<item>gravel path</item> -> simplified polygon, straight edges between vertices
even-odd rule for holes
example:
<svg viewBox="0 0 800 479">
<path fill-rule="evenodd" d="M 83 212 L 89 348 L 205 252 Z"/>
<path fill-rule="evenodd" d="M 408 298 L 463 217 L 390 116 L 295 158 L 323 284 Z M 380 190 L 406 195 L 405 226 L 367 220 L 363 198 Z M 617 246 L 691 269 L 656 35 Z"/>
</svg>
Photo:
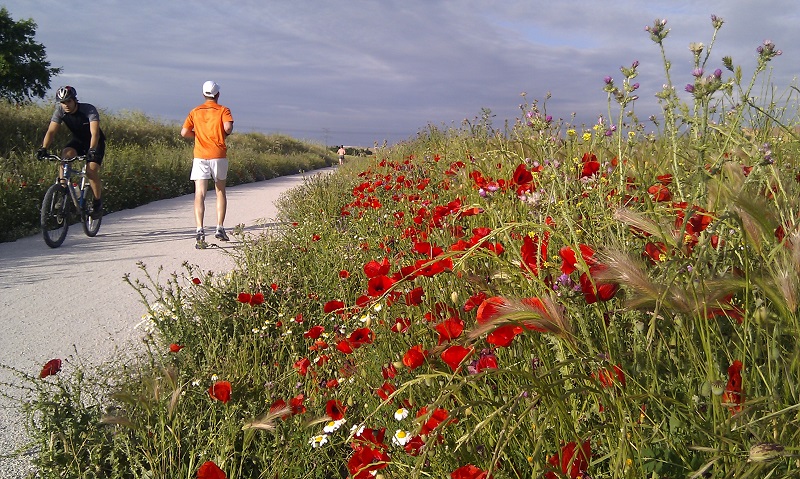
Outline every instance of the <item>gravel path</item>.
<svg viewBox="0 0 800 479">
<path fill-rule="evenodd" d="M 43 364 L 53 358 L 74 358 L 84 363 L 97 364 L 138 341 L 143 332 L 137 326 L 146 310 L 137 292 L 122 280 L 129 273 L 132 279 L 145 278 L 136 263 L 143 262 L 153 276 L 161 265 L 165 279 L 172 272 L 183 273 L 183 262 L 196 265 L 204 271 L 228 271 L 234 263 L 224 250 L 235 247 L 233 242 L 199 252 L 194 246 L 193 195 L 188 195 L 106 215 L 97 238 L 86 238 L 79 224 L 71 226 L 64 244 L 55 250 L 47 247 L 40 235 L 0 244 L 0 366 L 0 386 L 7 395 L 20 380 L 7 367 L 36 376 Z M 228 211 L 226 227 L 243 224 L 246 232 L 256 234 L 268 227 L 277 212 L 274 203 L 285 191 L 303 183 L 305 177 L 333 170 L 329 168 L 312 172 L 228 188 Z M 21 446 L 25 439 L 21 414 L 13 401 L 0 397 L 0 477 L 25 477 L 30 468 L 27 456 L 11 457 L 11 452 Z M 215 224 L 214 193 L 210 192 L 206 199 L 206 231 Z"/>
</svg>

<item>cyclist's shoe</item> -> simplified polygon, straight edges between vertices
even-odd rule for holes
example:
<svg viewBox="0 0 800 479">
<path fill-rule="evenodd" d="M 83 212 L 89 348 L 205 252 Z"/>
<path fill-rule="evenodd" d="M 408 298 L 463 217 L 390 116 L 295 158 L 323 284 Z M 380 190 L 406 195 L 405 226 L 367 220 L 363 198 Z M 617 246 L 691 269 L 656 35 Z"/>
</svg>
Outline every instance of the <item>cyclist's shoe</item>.
<svg viewBox="0 0 800 479">
<path fill-rule="evenodd" d="M 204 232 L 200 231 L 199 230 L 196 234 L 196 243 L 195 247 L 198 249 L 203 249 L 207 247 L 207 244 L 205 240 L 205 236 Z"/>
<path fill-rule="evenodd" d="M 97 201 L 91 206 L 89 211 L 89 215 L 92 219 L 96 220 L 102 217 L 102 201 Z"/>
<path fill-rule="evenodd" d="M 218 228 L 215 234 L 215 238 L 219 239 L 221 241 L 225 242 L 229 241 L 229 238 L 226 233 L 224 229 L 225 228 Z"/>
</svg>

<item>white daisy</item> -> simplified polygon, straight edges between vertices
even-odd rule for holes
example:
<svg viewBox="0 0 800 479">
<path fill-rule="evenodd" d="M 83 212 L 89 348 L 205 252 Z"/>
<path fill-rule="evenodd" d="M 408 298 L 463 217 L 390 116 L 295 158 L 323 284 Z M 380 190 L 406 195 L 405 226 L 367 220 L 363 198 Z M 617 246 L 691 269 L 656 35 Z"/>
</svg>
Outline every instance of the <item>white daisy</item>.
<svg viewBox="0 0 800 479">
<path fill-rule="evenodd" d="M 313 437 L 309 440 L 309 444 L 314 448 L 318 448 L 327 443 L 328 441 L 328 435 L 326 434 L 320 434 L 322 435 L 317 435 Z"/>
<path fill-rule="evenodd" d="M 408 432 L 401 429 L 398 429 L 395 433 L 392 439 L 393 444 L 400 446 L 404 446 L 411 440 L 411 436 Z"/>
<path fill-rule="evenodd" d="M 404 419 L 409 416 L 409 411 L 405 408 L 400 408 L 395 411 L 394 416 L 396 420 L 400 421 Z"/>
<path fill-rule="evenodd" d="M 324 433 L 331 433 L 339 429 L 340 426 L 346 422 L 346 418 L 345 420 L 344 418 L 339 420 L 334 420 L 327 422 L 323 429 Z"/>
</svg>

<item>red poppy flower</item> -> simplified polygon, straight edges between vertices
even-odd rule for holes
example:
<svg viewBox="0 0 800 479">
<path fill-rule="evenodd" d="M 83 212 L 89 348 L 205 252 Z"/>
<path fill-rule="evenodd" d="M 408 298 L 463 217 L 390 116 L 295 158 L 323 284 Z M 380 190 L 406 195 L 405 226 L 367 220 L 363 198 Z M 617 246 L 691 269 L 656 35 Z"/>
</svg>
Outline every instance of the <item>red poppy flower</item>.
<svg viewBox="0 0 800 479">
<path fill-rule="evenodd" d="M 345 307 L 345 302 L 338 300 L 332 300 L 325 303 L 322 310 L 326 313 L 342 311 Z"/>
<path fill-rule="evenodd" d="M 384 379 L 388 379 L 396 377 L 397 371 L 393 363 L 389 363 L 388 365 L 382 367 L 382 376 Z"/>
<path fill-rule="evenodd" d="M 487 354 L 481 356 L 479 360 L 475 364 L 476 372 L 480 372 L 486 369 L 498 369 L 497 359 L 494 354 Z"/>
<path fill-rule="evenodd" d="M 264 297 L 263 293 L 259 292 L 260 293 L 253 294 L 250 301 L 249 305 L 260 305 L 264 303 Z"/>
<path fill-rule="evenodd" d="M 510 346 L 516 336 L 520 334 L 524 331 L 522 327 L 512 324 L 506 324 L 497 328 L 487 336 L 487 343 L 500 347 L 506 347 Z"/>
<path fill-rule="evenodd" d="M 455 418 L 450 418 L 448 411 L 442 408 L 437 408 L 423 424 L 419 433 L 423 435 L 428 435 L 443 423 L 458 422 Z M 422 407 L 417 414 L 417 418 L 419 418 L 427 415 L 427 407 Z"/>
<path fill-rule="evenodd" d="M 539 265 L 543 262 L 547 261 L 548 256 L 547 251 L 549 240 L 549 234 L 545 232 L 545 239 L 541 241 L 537 235 L 534 239 L 529 235 L 525 235 L 523 238 L 523 243 L 520 249 L 520 252 L 523 265 L 534 275 L 538 275 Z"/>
<path fill-rule="evenodd" d="M 447 348 L 441 355 L 441 359 L 454 371 L 456 371 L 467 356 L 471 355 L 474 349 L 458 345 L 454 345 Z"/>
<path fill-rule="evenodd" d="M 596 275 L 607 269 L 607 265 L 597 264 L 590 268 L 589 274 L 583 273 L 580 278 L 581 289 L 587 304 L 592 304 L 598 301 L 607 301 L 615 296 L 619 288 L 617 283 L 598 281 L 592 282 L 591 276 Z"/>
<path fill-rule="evenodd" d="M 521 163 L 516 169 L 513 174 L 512 182 L 517 185 L 525 185 L 531 183 L 533 180 L 533 176 L 524 163 Z"/>
<path fill-rule="evenodd" d="M 438 324 L 435 328 L 439 333 L 438 345 L 440 345 L 447 341 L 457 338 L 462 334 L 464 327 L 464 321 L 458 318 L 450 318 L 445 321 Z"/>
<path fill-rule="evenodd" d="M 475 466 L 470 464 L 458 468 L 450 474 L 451 479 L 489 479 L 494 476 L 487 475 L 488 473 Z"/>
<path fill-rule="evenodd" d="M 503 298 L 498 296 L 494 296 L 485 299 L 477 309 L 477 315 L 476 319 L 479 324 L 484 324 L 493 320 L 498 316 L 500 311 L 503 306 L 507 305 L 507 301 Z"/>
<path fill-rule="evenodd" d="M 663 174 L 656 177 L 659 182 L 664 186 L 668 186 L 672 183 L 673 179 L 673 175 L 671 174 Z"/>
<path fill-rule="evenodd" d="M 375 449 L 368 447 L 360 447 L 354 453 L 348 461 L 347 466 L 352 479 L 370 479 L 374 478 L 375 471 L 386 468 L 391 460 L 389 456 L 379 448 Z"/>
<path fill-rule="evenodd" d="M 396 281 L 389 277 L 385 275 L 381 275 L 370 278 L 368 282 L 368 287 L 367 294 L 371 297 L 375 297 L 380 296 L 387 292 L 396 282 Z"/>
<path fill-rule="evenodd" d="M 559 255 L 562 260 L 561 271 L 565 274 L 570 274 L 576 270 L 578 262 L 575 250 L 569 246 L 564 246 L 559 251 Z M 588 266 L 591 266 L 597 262 L 594 256 L 594 250 L 589 246 L 581 243 L 579 246 L 580 253 L 583 260 Z"/>
<path fill-rule="evenodd" d="M 358 348 L 363 345 L 372 343 L 374 339 L 374 333 L 371 329 L 367 328 L 358 328 L 352 332 L 348 338 L 348 342 L 351 344 L 354 349 Z"/>
<path fill-rule="evenodd" d="M 374 260 L 372 260 L 365 264 L 363 268 L 364 272 L 368 278 L 372 278 L 383 275 L 387 275 L 390 269 L 390 265 L 387 258 L 383 258 L 380 263 Z"/>
<path fill-rule="evenodd" d="M 577 479 L 581 477 L 588 467 L 591 454 L 589 440 L 583 442 L 579 449 L 575 442 L 570 442 L 561 448 L 560 454 L 552 456 L 548 461 L 550 465 L 567 477 L 571 479 Z M 561 476 L 552 471 L 545 474 L 545 479 L 557 479 Z"/>
<path fill-rule="evenodd" d="M 600 168 L 600 164 L 597 160 L 596 154 L 588 153 L 584 153 L 582 160 L 582 169 L 580 175 L 581 178 L 594 176 L 598 172 Z"/>
<path fill-rule="evenodd" d="M 413 370 L 417 368 L 423 364 L 425 359 L 425 353 L 423 350 L 421 345 L 415 345 L 406 352 L 402 360 L 403 364 L 411 370 Z"/>
<path fill-rule="evenodd" d="M 305 413 L 307 409 L 304 405 L 304 394 L 300 394 L 290 399 L 289 404 L 293 415 Z"/>
<path fill-rule="evenodd" d="M 298 372 L 301 376 L 305 376 L 307 373 L 307 371 L 311 364 L 309 358 L 303 358 L 296 361 L 293 366 Z"/>
<path fill-rule="evenodd" d="M 381 387 L 375 390 L 375 393 L 385 401 L 388 400 L 389 396 L 396 391 L 396 387 L 392 384 L 386 381 Z"/>
<path fill-rule="evenodd" d="M 339 273 L 339 278 L 344 279 L 346 279 L 350 277 L 350 273 L 346 270 L 341 270 Z"/>
<path fill-rule="evenodd" d="M 650 186 L 647 191 L 651 196 L 652 201 L 657 202 L 664 202 L 672 200 L 672 195 L 668 187 L 658 182 L 657 184 Z"/>
<path fill-rule="evenodd" d="M 479 292 L 468 299 L 462 309 L 465 312 L 471 311 L 471 310 L 480 306 L 482 302 L 486 299 L 487 295 L 483 292 Z"/>
<path fill-rule="evenodd" d="M 278 399 L 271 404 L 269 408 L 269 414 L 274 414 L 278 412 L 288 408 L 287 402 L 282 399 Z M 287 412 L 281 416 L 280 415 L 281 419 L 285 419 L 290 416 L 291 412 Z"/>
<path fill-rule="evenodd" d="M 742 408 L 741 403 L 744 402 L 744 398 L 742 390 L 742 380 L 741 371 L 743 368 L 743 362 L 736 360 L 728 367 L 728 381 L 722 396 L 722 403 L 728 406 L 732 413 L 736 413 L 740 412 Z"/>
<path fill-rule="evenodd" d="M 406 305 L 411 306 L 417 306 L 421 304 L 424 296 L 425 295 L 424 291 L 422 287 L 417 287 L 406 293 L 404 297 Z"/>
<path fill-rule="evenodd" d="M 420 453 L 421 449 L 425 444 L 421 436 L 419 435 L 414 435 L 404 447 L 405 452 L 412 456 L 416 456 Z"/>
<path fill-rule="evenodd" d="M 306 332 L 302 335 L 306 338 L 314 339 L 318 339 L 324 331 L 326 329 L 322 326 L 318 325 L 311 328 Z"/>
<path fill-rule="evenodd" d="M 223 403 L 227 403 L 230 399 L 231 395 L 231 383 L 227 381 L 217 381 L 209 387 L 208 392 L 211 398 L 218 400 Z"/>
<path fill-rule="evenodd" d="M 272 283 L 271 282 L 270 287 L 272 290 L 272 291 L 276 291 L 280 288 L 279 287 L 276 283 Z"/>
<path fill-rule="evenodd" d="M 202 284 L 200 278 L 194 277 L 192 279 L 192 283 L 196 285 Z"/>
<path fill-rule="evenodd" d="M 332 420 L 336 421 L 344 418 L 344 414 L 347 408 L 343 406 L 341 402 L 337 400 L 329 400 L 326 404 L 326 413 Z"/>
<path fill-rule="evenodd" d="M 175 353 L 179 352 L 185 346 L 180 345 L 176 343 L 171 343 L 169 347 L 170 352 Z"/>
<path fill-rule="evenodd" d="M 251 299 L 251 295 L 249 293 L 241 292 L 237 295 L 237 300 L 242 303 L 248 304 L 249 303 Z"/>
<path fill-rule="evenodd" d="M 351 354 L 354 350 L 352 346 L 347 339 L 342 339 L 344 340 L 339 341 L 336 346 L 336 349 L 344 354 Z"/>
<path fill-rule="evenodd" d="M 54 375 L 61 371 L 62 360 L 58 359 L 51 359 L 44 365 L 40 372 L 40 378 L 44 378 L 51 375 Z"/>
<path fill-rule="evenodd" d="M 643 254 L 653 264 L 663 261 L 666 257 L 667 249 L 665 244 L 661 242 L 648 242 L 645 246 L 645 250 Z"/>
<path fill-rule="evenodd" d="M 197 479 L 227 479 L 226 474 L 212 461 L 207 461 L 201 465 L 197 472 Z"/>
</svg>

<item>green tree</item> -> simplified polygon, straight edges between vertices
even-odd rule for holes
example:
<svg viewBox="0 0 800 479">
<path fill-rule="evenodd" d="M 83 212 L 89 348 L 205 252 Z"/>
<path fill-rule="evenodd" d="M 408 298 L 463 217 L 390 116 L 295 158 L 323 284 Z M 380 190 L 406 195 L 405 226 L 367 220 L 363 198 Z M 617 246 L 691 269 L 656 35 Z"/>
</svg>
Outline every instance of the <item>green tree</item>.
<svg viewBox="0 0 800 479">
<path fill-rule="evenodd" d="M 19 103 L 34 97 L 43 98 L 50 87 L 50 81 L 51 77 L 61 72 L 61 68 L 52 68 L 46 58 L 45 47 L 33 40 L 37 24 L 31 19 L 15 22 L 6 8 L 2 7 L 0 11 L 0 97 Z"/>
</svg>

